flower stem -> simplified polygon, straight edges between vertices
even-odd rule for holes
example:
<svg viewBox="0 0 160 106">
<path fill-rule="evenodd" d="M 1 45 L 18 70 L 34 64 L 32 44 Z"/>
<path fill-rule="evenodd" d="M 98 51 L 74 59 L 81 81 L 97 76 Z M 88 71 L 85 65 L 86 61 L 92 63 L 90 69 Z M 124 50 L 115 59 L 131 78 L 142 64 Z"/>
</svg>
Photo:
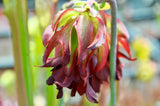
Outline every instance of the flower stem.
<svg viewBox="0 0 160 106">
<path fill-rule="evenodd" d="M 28 27 L 28 21 L 27 0 L 3 0 L 3 1 L 5 8 L 5 14 L 7 17 L 10 23 L 12 35 L 13 48 L 14 54 L 14 68 L 16 75 L 17 94 L 18 104 L 20 106 L 33 106 L 33 101 L 32 86 L 32 82 L 31 75 L 32 77 L 31 70 L 29 52 L 29 46 Z"/>
<path fill-rule="evenodd" d="M 109 3 L 111 7 L 111 42 L 110 57 L 110 83 L 111 97 L 110 106 L 116 106 L 116 83 L 115 79 L 116 69 L 116 59 L 117 53 L 116 55 L 117 51 L 117 46 L 116 48 L 117 42 L 117 4 L 116 0 L 107 0 Z"/>
</svg>

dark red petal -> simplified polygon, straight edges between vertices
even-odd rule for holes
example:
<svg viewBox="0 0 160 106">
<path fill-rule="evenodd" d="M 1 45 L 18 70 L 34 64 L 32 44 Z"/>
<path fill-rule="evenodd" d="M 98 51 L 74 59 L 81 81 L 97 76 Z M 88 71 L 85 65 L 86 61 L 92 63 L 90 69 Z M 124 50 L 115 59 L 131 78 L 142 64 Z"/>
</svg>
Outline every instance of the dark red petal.
<svg viewBox="0 0 160 106">
<path fill-rule="evenodd" d="M 62 64 L 61 64 L 57 66 L 53 66 L 55 67 L 50 71 L 55 71 L 60 69 L 61 67 L 62 69 Z"/>
<path fill-rule="evenodd" d="M 86 91 L 86 84 L 84 87 L 84 82 L 82 80 L 79 84 L 78 82 L 77 90 L 80 95 L 83 95 Z"/>
<path fill-rule="evenodd" d="M 95 92 L 99 92 L 100 90 L 100 85 L 102 82 L 102 81 L 98 79 L 95 75 L 93 75 L 90 81 L 92 87 Z"/>
<path fill-rule="evenodd" d="M 65 76 L 65 78 L 63 82 L 55 81 L 55 84 L 60 85 L 62 87 L 69 87 L 71 84 L 73 80 L 73 76 L 69 77 Z"/>
<path fill-rule="evenodd" d="M 55 82 L 63 83 L 63 80 L 64 82 L 66 75 L 65 77 L 64 71 L 67 71 L 67 69 L 68 68 L 64 67 L 58 70 L 53 71 L 52 74 L 52 75 L 55 80 Z"/>
<path fill-rule="evenodd" d="M 108 55 L 109 51 L 109 47 L 108 46 L 107 39 L 104 44 L 98 48 L 99 50 L 97 54 L 98 60 L 98 62 L 94 71 L 94 72 L 98 72 L 105 66 Z"/>
<path fill-rule="evenodd" d="M 96 77 L 102 81 L 109 82 L 109 77 L 110 73 L 109 69 L 110 71 L 109 67 L 109 63 L 106 63 L 105 67 L 102 67 L 104 68 L 100 71 L 96 73 L 95 74 Z"/>
<path fill-rule="evenodd" d="M 56 46 L 55 49 L 55 57 L 61 57 L 62 55 L 62 45 L 60 44 Z"/>
<path fill-rule="evenodd" d="M 76 83 L 72 83 L 72 88 L 71 95 L 72 97 L 75 96 L 77 88 L 77 84 Z"/>
<path fill-rule="evenodd" d="M 119 59 L 117 59 L 116 74 L 116 80 L 120 80 L 122 77 L 122 66 Z"/>
<path fill-rule="evenodd" d="M 85 77 L 87 73 L 86 72 L 86 68 L 90 68 L 86 66 L 91 64 L 89 64 L 90 62 L 90 60 L 96 49 L 95 49 L 91 51 L 88 55 L 86 59 L 82 64 L 82 62 L 78 63 L 81 64 L 81 67 L 79 67 L 79 71 L 82 76 Z M 79 66 L 80 66 L 80 65 L 79 64 Z M 85 83 L 86 83 L 86 82 L 85 81 Z"/>
<path fill-rule="evenodd" d="M 86 96 L 89 101 L 93 103 L 98 103 L 97 98 L 98 100 L 98 97 L 93 89 L 90 85 L 89 81 L 87 81 L 87 85 Z"/>
<path fill-rule="evenodd" d="M 47 82 L 46 80 L 47 85 L 53 85 L 54 81 L 55 81 L 52 75 L 47 79 Z"/>
<path fill-rule="evenodd" d="M 51 25 L 49 25 L 45 30 L 43 34 L 42 41 L 43 41 L 43 45 L 46 46 L 47 44 L 47 43 L 51 37 L 53 33 L 53 31 Z"/>
<path fill-rule="evenodd" d="M 59 90 L 57 95 L 57 99 L 62 98 L 63 94 L 63 88 L 61 86 L 57 85 L 57 89 Z"/>
<path fill-rule="evenodd" d="M 58 57 L 54 58 L 49 58 L 45 64 L 40 67 L 56 67 L 60 65 L 62 65 L 63 58 L 61 57 Z"/>
<path fill-rule="evenodd" d="M 95 48 L 100 46 L 105 42 L 106 38 L 106 32 L 105 25 L 101 19 L 97 17 L 96 17 L 99 23 L 99 29 L 95 38 L 94 37 L 94 41 L 88 46 L 88 50 L 95 49 Z"/>
</svg>

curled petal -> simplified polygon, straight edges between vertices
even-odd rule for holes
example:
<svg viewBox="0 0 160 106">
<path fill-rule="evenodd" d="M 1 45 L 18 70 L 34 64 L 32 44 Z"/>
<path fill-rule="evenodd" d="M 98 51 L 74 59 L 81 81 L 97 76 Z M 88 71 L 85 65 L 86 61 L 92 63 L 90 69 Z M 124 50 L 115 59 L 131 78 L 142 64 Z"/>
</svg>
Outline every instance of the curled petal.
<svg viewBox="0 0 160 106">
<path fill-rule="evenodd" d="M 95 92 L 100 92 L 100 86 L 102 82 L 102 81 L 98 79 L 95 75 L 93 75 L 90 81 L 92 87 Z"/>
<path fill-rule="evenodd" d="M 43 41 L 43 45 L 46 46 L 47 44 L 47 43 L 51 37 L 53 33 L 53 31 L 51 25 L 49 25 L 45 30 L 43 34 L 42 41 Z"/>
<path fill-rule="evenodd" d="M 73 9 L 66 9 L 68 10 L 64 10 L 59 16 L 56 20 L 57 21 L 53 22 L 52 26 L 53 24 L 52 28 L 53 26 L 53 31 L 56 31 L 59 25 L 59 27 L 60 27 L 64 25 L 68 22 L 71 21 L 73 16 L 78 16 L 79 12 Z"/>
<path fill-rule="evenodd" d="M 127 39 L 129 38 L 129 34 L 126 27 L 125 26 L 121 21 L 120 19 L 117 19 L 118 24 L 118 28 L 119 32 L 125 35 Z M 100 10 L 100 14 L 103 20 L 103 21 L 107 27 L 108 24 L 109 25 L 108 22 L 111 23 L 111 15 L 110 15 L 106 12 L 102 10 Z M 108 28 L 109 27 L 111 26 L 108 26 Z"/>
<path fill-rule="evenodd" d="M 54 81 L 55 81 L 52 75 L 47 79 L 46 83 L 49 85 L 53 85 Z"/>
<path fill-rule="evenodd" d="M 98 54 L 98 62 L 94 71 L 94 72 L 98 72 L 105 66 L 107 59 L 109 51 L 109 49 L 107 41 L 107 39 L 104 44 L 98 48 L 99 50 L 97 54 Z"/>
<path fill-rule="evenodd" d="M 104 66 L 106 67 L 102 67 L 104 68 L 100 71 L 96 73 L 95 74 L 96 77 L 102 81 L 109 82 L 110 71 L 108 70 L 110 70 L 109 67 L 109 63 L 108 63 Z"/>
<path fill-rule="evenodd" d="M 50 40 L 50 42 L 48 44 L 43 57 L 43 63 L 45 64 L 47 60 L 49 55 L 53 49 L 53 48 L 57 46 L 58 42 L 57 40 L 59 36 L 60 32 L 56 32 L 52 37 Z"/>
<path fill-rule="evenodd" d="M 97 17 L 99 24 L 99 29 L 95 38 L 94 37 L 94 41 L 88 46 L 88 50 L 95 49 L 95 48 L 100 46 L 105 42 L 106 38 L 106 31 L 105 26 L 103 22 L 100 18 Z"/>
<path fill-rule="evenodd" d="M 59 90 L 57 95 L 57 99 L 62 98 L 63 94 L 63 88 L 61 86 L 57 85 L 57 89 Z"/>
<path fill-rule="evenodd" d="M 71 84 L 73 80 L 73 79 L 72 75 L 71 77 L 68 77 L 66 76 L 63 82 L 54 81 L 56 82 L 54 83 L 62 87 L 69 87 Z"/>
<path fill-rule="evenodd" d="M 69 38 L 65 39 L 68 34 L 69 37 L 71 29 L 74 22 L 74 20 L 73 20 L 70 22 L 59 31 L 56 31 L 55 33 L 50 40 L 45 51 L 43 58 L 43 63 L 45 63 L 49 55 L 53 49 L 54 48 L 58 45 L 59 42 L 66 44 L 67 42 L 68 40 L 69 42 Z M 68 44 L 69 45 L 64 45 L 66 46 L 70 45 Z"/>
<path fill-rule="evenodd" d="M 61 57 L 57 57 L 55 58 L 49 58 L 46 63 L 42 66 L 40 67 L 56 67 L 62 65 L 63 58 Z"/>
<path fill-rule="evenodd" d="M 127 56 L 120 52 L 117 53 L 119 54 L 117 54 L 120 59 L 121 57 L 129 60 L 134 61 L 137 59 L 135 58 L 127 57 Z"/>
<path fill-rule="evenodd" d="M 81 56 L 81 52 L 85 51 L 85 50 L 91 42 L 93 38 L 93 25 L 89 17 L 89 15 L 85 14 L 81 15 L 80 15 L 77 20 L 77 22 L 75 26 L 77 32 L 78 38 L 78 57 L 79 57 Z"/>
<path fill-rule="evenodd" d="M 127 40 L 123 34 L 119 34 L 121 35 L 117 35 L 119 36 L 118 41 L 119 45 L 123 47 L 126 51 L 128 53 L 129 57 L 131 57 L 129 45 L 127 41 Z"/>
<path fill-rule="evenodd" d="M 78 82 L 77 90 L 80 95 L 83 95 L 86 91 L 86 84 L 85 86 L 83 81 L 82 80 L 79 84 Z"/>
<path fill-rule="evenodd" d="M 89 101 L 93 103 L 98 103 L 97 98 L 98 100 L 98 97 L 93 89 L 90 85 L 89 80 L 87 83 L 86 96 Z"/>
</svg>

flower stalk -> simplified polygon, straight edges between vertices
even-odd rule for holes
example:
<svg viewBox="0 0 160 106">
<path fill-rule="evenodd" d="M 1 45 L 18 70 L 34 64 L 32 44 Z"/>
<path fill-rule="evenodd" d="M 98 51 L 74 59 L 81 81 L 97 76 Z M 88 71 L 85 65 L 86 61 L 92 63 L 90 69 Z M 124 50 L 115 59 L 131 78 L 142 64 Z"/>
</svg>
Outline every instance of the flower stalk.
<svg viewBox="0 0 160 106">
<path fill-rule="evenodd" d="M 33 106 L 33 101 L 32 86 L 32 82 L 31 75 L 32 77 L 31 70 L 29 52 L 29 46 L 28 27 L 28 21 L 27 4 L 27 0 L 3 0 L 4 5 L 5 7 L 5 11 L 4 11 L 10 23 L 12 35 L 13 48 L 14 56 L 14 68 L 16 75 L 17 94 L 18 104 L 20 106 Z"/>
<path fill-rule="evenodd" d="M 116 75 L 116 62 L 117 50 L 117 46 L 116 48 L 117 44 L 117 4 L 116 0 L 106 0 L 109 2 L 111 9 L 111 41 L 110 56 L 110 87 L 111 93 L 110 91 L 111 97 L 110 105 L 112 106 L 116 106 L 116 83 L 115 79 Z"/>
</svg>

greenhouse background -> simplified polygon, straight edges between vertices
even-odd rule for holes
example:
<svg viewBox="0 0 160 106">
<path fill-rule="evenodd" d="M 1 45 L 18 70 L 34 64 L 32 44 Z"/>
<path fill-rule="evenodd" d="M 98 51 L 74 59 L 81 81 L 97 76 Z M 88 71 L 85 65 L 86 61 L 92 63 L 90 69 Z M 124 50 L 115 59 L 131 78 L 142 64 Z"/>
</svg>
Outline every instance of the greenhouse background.
<svg viewBox="0 0 160 106">
<path fill-rule="evenodd" d="M 128 30 L 130 35 L 129 42 L 132 56 L 137 58 L 137 60 L 132 62 L 122 59 L 123 66 L 123 76 L 122 80 L 118 84 L 118 91 L 117 95 L 118 101 L 118 106 L 160 106 L 160 42 L 160 0 L 117 0 L 118 4 L 118 16 L 126 26 Z M 62 6 L 68 0 L 59 0 L 56 5 L 52 3 L 52 0 L 28 0 L 28 24 L 30 52 L 31 59 L 32 75 L 31 77 L 33 81 L 33 100 L 34 106 L 55 106 L 61 103 L 65 104 L 67 106 L 79 106 L 83 105 L 85 106 L 89 105 L 102 106 L 106 106 L 109 102 L 110 96 L 109 85 L 104 85 L 103 90 L 103 95 L 101 95 L 102 101 L 100 104 L 92 104 L 87 101 L 85 96 L 80 97 L 77 93 L 75 97 L 70 97 L 69 89 L 64 89 L 65 92 L 63 98 L 59 100 L 56 99 L 57 91 L 55 86 L 50 86 L 46 85 L 46 80 L 50 74 L 49 68 L 47 69 L 36 67 L 38 65 L 42 65 L 42 57 L 44 52 L 44 48 L 42 44 L 42 35 L 45 27 L 49 25 L 51 21 L 51 14 L 55 14 L 56 10 L 54 9 L 60 10 Z M 11 35 L 11 31 L 8 19 L 4 14 L 4 6 L 2 0 L 0 0 L 0 106 L 17 106 L 16 91 L 16 87 L 15 74 L 13 69 L 14 65 L 13 51 Z"/>
</svg>

